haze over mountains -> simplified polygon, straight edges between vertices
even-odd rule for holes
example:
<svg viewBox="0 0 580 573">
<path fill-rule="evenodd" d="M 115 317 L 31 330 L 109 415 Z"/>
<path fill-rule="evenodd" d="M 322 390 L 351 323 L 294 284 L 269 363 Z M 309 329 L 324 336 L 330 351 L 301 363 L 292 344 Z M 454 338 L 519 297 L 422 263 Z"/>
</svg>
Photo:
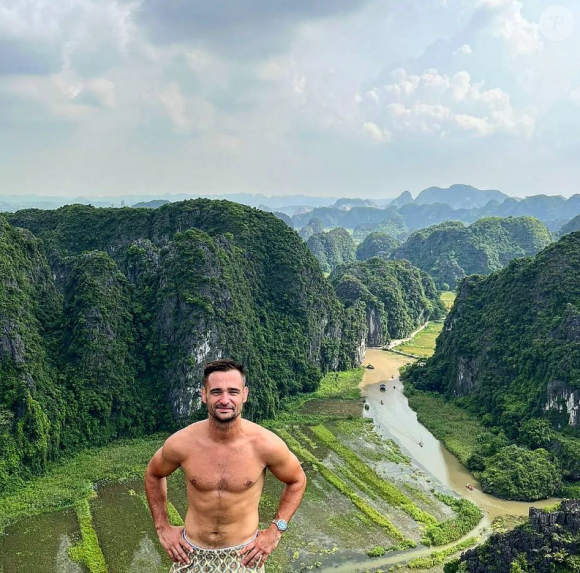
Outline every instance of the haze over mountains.
<svg viewBox="0 0 580 573">
<path fill-rule="evenodd" d="M 414 199 L 408 190 L 393 198 L 365 199 L 361 198 L 321 197 L 302 195 L 268 195 L 243 193 L 214 195 L 192 194 L 161 194 L 157 197 L 137 195 L 129 195 L 113 197 L 53 197 L 30 195 L 10 195 L 0 197 L 0 211 L 11 212 L 25 208 L 53 209 L 68 204 L 78 203 L 102 207 L 114 207 L 131 206 L 156 208 L 166 203 L 199 197 L 228 200 L 275 213 L 289 223 L 282 214 L 290 216 L 294 227 L 303 228 L 313 216 L 320 219 L 326 229 L 340 226 L 350 229 L 362 224 L 379 224 L 399 214 L 410 231 L 454 219 L 468 224 L 484 216 L 533 216 L 541 220 L 553 231 L 557 231 L 572 218 L 580 213 L 580 193 L 567 198 L 557 195 L 537 195 L 520 198 L 511 197 L 498 190 L 481 190 L 466 184 L 454 184 L 448 188 L 430 187 L 420 191 Z"/>
</svg>

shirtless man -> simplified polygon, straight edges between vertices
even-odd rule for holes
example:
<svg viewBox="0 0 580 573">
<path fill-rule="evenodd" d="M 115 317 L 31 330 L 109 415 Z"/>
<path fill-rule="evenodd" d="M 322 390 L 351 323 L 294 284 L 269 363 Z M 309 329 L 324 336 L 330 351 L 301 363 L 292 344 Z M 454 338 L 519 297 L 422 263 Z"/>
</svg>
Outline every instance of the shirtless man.
<svg viewBox="0 0 580 573">
<path fill-rule="evenodd" d="M 203 403 L 207 405 L 208 419 L 192 424 L 170 436 L 152 458 L 146 470 L 145 485 L 148 501 L 161 544 L 174 562 L 170 573 L 187 573 L 195 571 L 222 573 L 264 572 L 263 563 L 276 547 L 287 524 L 300 504 L 306 485 L 306 478 L 299 462 L 281 439 L 271 432 L 240 417 L 248 395 L 243 367 L 232 360 L 218 360 L 207 365 L 204 371 Z M 188 504 L 184 527 L 171 526 L 168 519 L 166 478 L 181 466 L 186 476 Z M 258 532 L 258 506 L 265 479 L 266 468 L 285 485 L 277 511 L 269 527 Z"/>
</svg>

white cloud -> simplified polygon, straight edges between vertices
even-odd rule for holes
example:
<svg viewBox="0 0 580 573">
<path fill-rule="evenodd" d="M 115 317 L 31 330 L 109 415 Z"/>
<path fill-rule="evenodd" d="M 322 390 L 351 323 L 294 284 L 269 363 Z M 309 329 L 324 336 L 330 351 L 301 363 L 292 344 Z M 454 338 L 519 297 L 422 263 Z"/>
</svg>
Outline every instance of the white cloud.
<svg viewBox="0 0 580 573">
<path fill-rule="evenodd" d="M 122 62 L 136 33 L 131 17 L 138 5 L 136 1 L 122 2 L 115 0 L 69 0 L 62 2 L 47 0 L 14 0 L 0 3 L 0 40 L 3 52 L 0 56 L 0 72 L 6 74 L 18 74 L 22 62 L 34 58 L 42 61 L 44 65 L 28 66 L 33 73 L 47 75 L 62 69 L 74 69 L 78 74 L 83 70 L 84 75 L 98 75 Z"/>
<path fill-rule="evenodd" d="M 306 79 L 305 74 L 302 73 L 294 78 L 293 85 L 294 91 L 299 94 L 303 93 L 306 87 Z"/>
<path fill-rule="evenodd" d="M 384 143 L 390 141 L 392 136 L 391 132 L 387 130 L 381 130 L 375 123 L 371 122 L 364 122 L 363 127 L 366 132 L 375 142 L 380 143 Z"/>
<path fill-rule="evenodd" d="M 441 74 L 435 69 L 428 69 L 420 75 L 410 75 L 403 69 L 397 69 L 390 74 L 393 82 L 381 88 L 374 88 L 366 93 L 359 103 L 367 131 L 376 131 L 366 126 L 384 125 L 395 134 L 443 134 L 448 137 L 454 133 L 483 137 L 498 133 L 506 133 L 516 136 L 529 137 L 533 131 L 535 122 L 534 118 L 531 114 L 514 110 L 511 104 L 509 95 L 498 88 L 486 90 L 483 82 L 473 83 L 468 72 L 464 71 L 458 72 L 452 76 Z"/>
<path fill-rule="evenodd" d="M 204 131 L 211 127 L 214 123 L 215 119 L 215 115 L 213 107 L 210 103 L 198 97 L 185 97 L 179 87 L 176 83 L 172 83 L 159 91 L 158 97 L 166 114 L 177 131 Z"/>
<path fill-rule="evenodd" d="M 27 101 L 31 106 L 58 117 L 66 118 L 72 120 L 80 120 L 93 116 L 105 108 L 114 108 L 116 101 L 114 83 L 106 78 L 96 78 L 85 80 L 76 76 L 70 72 L 62 72 L 48 76 L 21 76 L 11 77 L 2 83 L 2 91 L 17 97 L 22 101 Z"/>
<path fill-rule="evenodd" d="M 480 5 L 491 10 L 494 14 L 492 26 L 494 35 L 504 40 L 508 46 L 513 56 L 527 56 L 536 54 L 542 51 L 543 44 L 541 40 L 540 27 L 538 23 L 531 22 L 524 17 L 521 11 L 523 6 L 522 2 L 515 0 L 481 0 Z"/>
<path fill-rule="evenodd" d="M 472 49 L 469 44 L 464 44 L 452 53 L 454 56 L 461 55 L 468 55 L 472 54 Z"/>
<path fill-rule="evenodd" d="M 111 108 L 115 106 L 115 86 L 113 82 L 104 78 L 96 78 L 87 81 L 80 87 L 78 92 L 73 99 L 79 100 L 82 96 L 86 95 L 92 98 L 101 105 L 107 108 Z"/>
<path fill-rule="evenodd" d="M 540 1 L 506 0 L 411 0 L 406 4 L 374 0 L 336 3 L 326 0 L 323 15 L 315 3 L 283 2 L 294 15 L 278 23 L 280 5 L 267 19 L 275 25 L 263 34 L 264 22 L 238 6 L 233 12 L 213 7 L 208 13 L 199 2 L 188 3 L 186 13 L 212 18 L 184 20 L 180 10 L 170 12 L 161 0 L 0 0 L 0 128 L 7 143 L 0 152 L 0 187 L 41 190 L 48 179 L 55 187 L 67 186 L 61 175 L 34 179 L 28 166 L 39 160 L 60 165 L 60 157 L 74 155 L 79 176 L 68 188 L 81 191 L 90 179 L 97 188 L 192 189 L 193 173 L 198 189 L 282 192 L 286 190 L 356 190 L 428 186 L 443 172 L 449 180 L 481 177 L 482 184 L 499 186 L 527 177 L 526 192 L 544 185 L 535 174 L 553 172 L 556 160 L 571 193 L 579 177 L 575 153 L 554 155 L 552 141 L 567 138 L 571 152 L 577 138 L 569 125 L 580 120 L 580 96 L 577 58 L 580 35 L 561 43 L 542 42 L 537 25 L 527 19 Z M 409 148 L 415 163 L 425 167 L 411 172 L 408 167 Z M 156 9 L 143 20 L 141 7 L 155 3 Z M 551 120 L 552 109 L 568 115 L 558 123 Z M 164 38 L 151 33 L 162 19 Z M 113 160 L 116 169 L 101 169 Z"/>
</svg>

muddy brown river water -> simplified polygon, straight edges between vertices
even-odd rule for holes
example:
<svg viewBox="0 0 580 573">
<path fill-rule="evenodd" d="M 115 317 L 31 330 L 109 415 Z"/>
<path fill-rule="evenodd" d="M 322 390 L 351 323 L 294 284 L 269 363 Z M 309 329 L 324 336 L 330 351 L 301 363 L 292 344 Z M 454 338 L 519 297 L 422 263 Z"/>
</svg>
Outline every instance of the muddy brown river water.
<svg viewBox="0 0 580 573">
<path fill-rule="evenodd" d="M 559 500 L 554 498 L 531 503 L 503 500 L 482 492 L 479 484 L 466 468 L 418 421 L 416 413 L 409 407 L 407 399 L 403 392 L 403 386 L 398 377 L 398 369 L 403 365 L 412 361 L 402 356 L 376 349 L 369 349 L 366 354 L 365 363 L 372 363 L 375 368 L 365 372 L 361 386 L 362 393 L 370 407 L 366 414 L 374 419 L 377 425 L 394 439 L 404 448 L 417 464 L 443 484 L 460 495 L 476 503 L 490 520 L 503 515 L 527 516 L 530 507 L 542 507 L 554 504 Z M 379 383 L 385 383 L 387 387 L 386 392 L 380 392 Z M 474 486 L 473 492 L 465 488 L 468 483 Z M 384 404 L 379 404 L 382 399 Z"/>
</svg>

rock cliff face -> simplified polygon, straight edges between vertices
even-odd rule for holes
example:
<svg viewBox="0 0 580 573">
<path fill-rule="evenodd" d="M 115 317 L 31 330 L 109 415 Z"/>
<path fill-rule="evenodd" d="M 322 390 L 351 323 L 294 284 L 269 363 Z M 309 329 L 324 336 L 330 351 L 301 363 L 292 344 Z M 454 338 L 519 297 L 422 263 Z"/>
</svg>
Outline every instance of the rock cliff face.
<svg viewBox="0 0 580 573">
<path fill-rule="evenodd" d="M 417 374 L 416 380 L 419 387 L 437 390 L 451 397 L 468 397 L 480 414 L 491 414 L 495 423 L 502 426 L 510 433 L 529 418 L 544 417 L 550 419 L 556 429 L 579 428 L 580 394 L 580 380 L 577 367 L 580 357 L 580 233 L 573 233 L 566 236 L 531 259 L 518 259 L 501 271 L 488 277 L 470 277 L 463 282 L 454 306 L 447 319 L 434 355 Z"/>
<path fill-rule="evenodd" d="M 445 566 L 445 573 L 463 572 L 468 573 L 497 573 L 524 572 L 551 573 L 555 571 L 572 573 L 580 569 L 580 500 L 566 500 L 561 503 L 559 508 L 549 512 L 533 508 L 530 509 L 529 522 L 507 533 L 492 535 L 484 545 L 464 553 L 459 560 Z"/>
<path fill-rule="evenodd" d="M 318 264 L 296 233 L 274 215 L 225 201 L 198 200 L 165 205 L 155 209 L 100 209 L 73 205 L 53 211 L 31 210 L 9 214 L 11 225 L 0 217 L 0 261 L 3 269 L 0 294 L 0 438 L 0 489 L 10 475 L 22 469 L 23 456 L 37 470 L 63 450 L 163 428 L 172 428 L 192 420 L 200 406 L 200 387 L 204 363 L 228 355 L 246 364 L 251 391 L 246 414 L 254 419 L 273 415 L 281 397 L 315 389 L 323 372 L 357 366 L 363 357 L 365 335 L 356 323 L 363 309 L 345 310 L 321 273 Z M 22 455 L 18 451 L 25 442 L 30 445 Z"/>
<path fill-rule="evenodd" d="M 340 266 L 329 278 L 340 300 L 348 307 L 356 302 L 365 303 L 366 341 L 368 346 L 382 346 L 388 343 L 391 338 L 404 338 L 427 320 L 443 316 L 444 311 L 433 282 L 426 274 L 405 261 L 388 261 L 375 257 L 363 262 L 358 262 Z"/>
<path fill-rule="evenodd" d="M 32 471 L 40 470 L 47 460 L 57 455 L 60 442 L 63 416 L 61 398 L 56 388 L 58 376 L 55 357 L 58 350 L 55 337 L 62 300 L 55 289 L 47 262 L 43 255 L 41 243 L 30 232 L 13 228 L 0 217 L 0 475 L 0 490 L 10 481 L 10 476 L 18 471 L 24 459 Z"/>
</svg>

